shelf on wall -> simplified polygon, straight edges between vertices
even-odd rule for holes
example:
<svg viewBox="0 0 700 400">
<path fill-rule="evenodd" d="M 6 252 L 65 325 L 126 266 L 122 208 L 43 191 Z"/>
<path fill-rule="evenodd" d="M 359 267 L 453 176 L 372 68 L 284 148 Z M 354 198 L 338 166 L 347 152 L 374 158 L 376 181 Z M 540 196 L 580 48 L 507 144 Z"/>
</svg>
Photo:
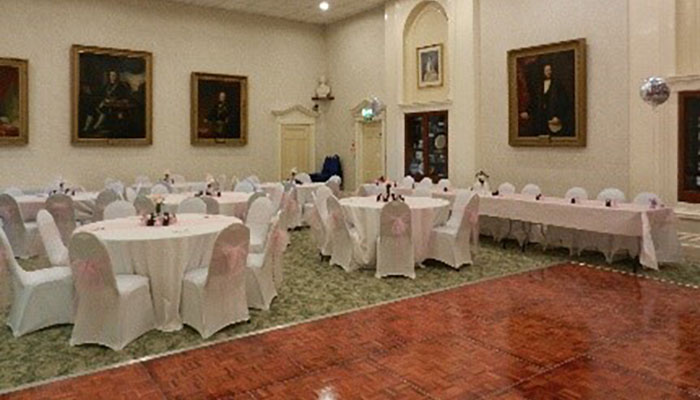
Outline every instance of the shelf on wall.
<svg viewBox="0 0 700 400">
<path fill-rule="evenodd" d="M 319 97 L 315 96 L 311 98 L 313 102 L 314 101 L 328 101 L 333 100 L 336 98 L 333 96 L 323 97 Z"/>
</svg>

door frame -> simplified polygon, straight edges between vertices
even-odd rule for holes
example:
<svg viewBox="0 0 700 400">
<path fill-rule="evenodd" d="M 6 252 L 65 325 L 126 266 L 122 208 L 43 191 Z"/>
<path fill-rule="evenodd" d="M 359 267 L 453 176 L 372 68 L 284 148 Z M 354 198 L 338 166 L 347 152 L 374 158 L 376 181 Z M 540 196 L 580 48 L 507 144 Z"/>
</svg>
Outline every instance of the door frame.
<svg viewBox="0 0 700 400">
<path fill-rule="evenodd" d="M 316 162 L 316 123 L 317 119 L 320 115 L 319 113 L 298 104 L 282 110 L 275 110 L 271 112 L 277 119 L 278 131 L 277 136 L 278 158 L 278 165 L 277 169 L 279 173 L 279 180 L 286 179 L 289 175 L 290 171 L 282 171 L 282 136 L 285 125 L 306 125 L 310 127 L 309 150 L 309 162 L 308 171 L 299 171 L 304 172 L 312 173 Z"/>
<path fill-rule="evenodd" d="M 362 109 L 369 107 L 371 103 L 369 99 L 364 99 L 350 110 L 353 116 L 354 122 L 355 140 L 354 138 L 355 148 L 355 189 L 359 188 L 362 183 L 362 165 L 363 135 L 363 127 L 368 123 L 362 116 Z M 387 158 L 386 149 L 386 114 L 383 110 L 379 115 L 375 116 L 371 122 L 376 122 L 380 123 L 382 140 L 381 139 L 382 147 L 381 152 L 382 174 L 386 177 Z"/>
</svg>

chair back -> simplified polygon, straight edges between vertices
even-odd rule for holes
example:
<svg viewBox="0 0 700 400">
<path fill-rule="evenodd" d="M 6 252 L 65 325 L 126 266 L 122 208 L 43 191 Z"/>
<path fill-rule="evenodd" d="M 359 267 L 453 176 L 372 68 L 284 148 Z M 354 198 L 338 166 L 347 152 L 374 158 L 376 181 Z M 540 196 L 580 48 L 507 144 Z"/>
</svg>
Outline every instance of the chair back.
<svg viewBox="0 0 700 400">
<path fill-rule="evenodd" d="M 199 198 L 205 203 L 206 207 L 206 213 L 212 215 L 218 215 L 220 212 L 220 207 L 219 203 L 214 197 L 208 196 L 203 196 Z"/>
<path fill-rule="evenodd" d="M 72 237 L 69 247 L 69 254 L 71 269 L 79 305 L 82 301 L 86 305 L 100 301 L 104 294 L 118 296 L 116 281 L 107 249 L 98 237 L 88 232 L 78 232 Z"/>
<path fill-rule="evenodd" d="M 217 177 L 216 181 L 218 185 L 219 190 L 224 191 L 230 190 L 228 185 L 229 183 L 225 174 L 221 174 Z"/>
<path fill-rule="evenodd" d="M 249 228 L 251 237 L 255 241 L 263 243 L 268 233 L 269 228 L 274 212 L 271 201 L 266 197 L 258 197 L 251 205 L 246 216 L 245 225 Z"/>
<path fill-rule="evenodd" d="M 18 197 L 23 195 L 24 194 L 22 190 L 16 187 L 9 187 L 5 189 L 4 189 L 3 193 L 6 194 L 8 194 L 14 197 Z"/>
<path fill-rule="evenodd" d="M 425 177 L 416 185 L 418 189 L 419 188 L 425 188 L 432 189 L 433 185 L 433 182 L 431 178 L 429 177 Z"/>
<path fill-rule="evenodd" d="M 14 278 L 13 282 L 24 282 L 28 276 L 28 272 L 24 271 L 17 261 L 16 261 L 11 243 L 8 237 L 3 229 L 0 229 L 0 274 L 6 269 L 9 269 Z"/>
<path fill-rule="evenodd" d="M 214 246 L 205 284 L 206 290 L 222 290 L 221 295 L 224 295 L 231 287 L 231 283 L 243 279 L 247 262 L 250 240 L 250 233 L 248 228 L 244 225 L 240 223 L 234 223 L 220 232 L 217 237 Z"/>
<path fill-rule="evenodd" d="M 399 182 L 398 187 L 405 188 L 413 188 L 415 181 L 413 177 L 411 176 L 406 176 Z"/>
<path fill-rule="evenodd" d="M 248 198 L 247 202 L 247 206 L 246 208 L 247 212 L 250 210 L 254 202 L 258 199 L 264 197 L 266 197 L 266 194 L 262 192 L 255 192 Z"/>
<path fill-rule="evenodd" d="M 137 192 L 132 188 L 131 187 L 127 187 L 126 189 L 125 187 L 125 198 L 127 201 L 134 202 L 137 196 Z"/>
<path fill-rule="evenodd" d="M 412 234 L 412 225 L 410 209 L 408 205 L 401 201 L 391 201 L 383 206 L 380 216 L 380 237 L 392 237 L 396 238 L 401 237 L 406 237 L 410 239 Z"/>
<path fill-rule="evenodd" d="M 251 182 L 247 180 L 243 180 L 243 181 L 237 183 L 234 188 L 234 192 L 239 192 L 250 193 L 255 192 L 255 188 L 252 182 Z"/>
<path fill-rule="evenodd" d="M 261 183 L 261 182 L 257 175 L 251 175 L 244 179 L 247 180 L 255 185 L 257 185 Z"/>
<path fill-rule="evenodd" d="M 580 187 L 573 187 L 569 189 L 568 189 L 564 196 L 566 200 L 576 199 L 577 200 L 587 200 L 588 198 L 588 194 L 586 190 L 584 188 Z"/>
<path fill-rule="evenodd" d="M 104 209 L 111 203 L 119 200 L 118 195 L 113 191 L 109 189 L 105 189 L 98 194 L 95 205 L 94 218 L 92 218 L 96 221 L 102 220 L 103 218 Z"/>
<path fill-rule="evenodd" d="M 333 175 L 332 177 L 328 179 L 325 185 L 330 188 L 334 196 L 339 197 L 341 193 L 340 188 L 341 182 L 342 182 L 340 177 L 336 175 Z"/>
<path fill-rule="evenodd" d="M 656 203 L 657 205 L 661 205 L 661 200 L 659 196 L 654 193 L 648 192 L 639 193 L 634 199 L 632 203 L 640 205 L 649 206 L 653 203 Z"/>
<path fill-rule="evenodd" d="M 457 190 L 455 200 L 452 206 L 451 213 L 450 217 L 446 223 L 446 225 L 453 228 L 457 228 L 460 226 L 462 218 L 465 208 L 470 201 L 472 197 L 477 197 L 474 191 L 459 189 L 461 190 Z"/>
<path fill-rule="evenodd" d="M 171 174 L 171 178 L 173 182 L 173 183 L 178 184 L 185 183 L 186 181 L 185 177 L 183 175 L 179 174 L 173 174 L 172 176 Z"/>
<path fill-rule="evenodd" d="M 195 197 L 191 197 L 182 201 L 178 206 L 178 214 L 184 214 L 188 213 L 191 214 L 207 214 L 207 205 L 203 199 Z"/>
<path fill-rule="evenodd" d="M 611 200 L 615 200 L 619 202 L 625 202 L 626 198 L 625 194 L 620 189 L 614 188 L 606 188 L 599 193 L 596 200 L 602 201 Z"/>
<path fill-rule="evenodd" d="M 105 220 L 110 220 L 129 217 L 137 215 L 136 210 L 133 204 L 127 201 L 123 200 L 119 200 L 109 204 L 104 210 L 103 215 Z"/>
<path fill-rule="evenodd" d="M 541 194 L 542 193 L 540 187 L 535 184 L 529 183 L 525 185 L 521 191 L 521 194 L 531 195 L 536 196 Z"/>
<path fill-rule="evenodd" d="M 6 234 L 13 248 L 17 248 L 22 245 L 25 236 L 26 230 L 19 207 L 15 199 L 8 194 L 0 194 L 0 220 L 2 223 L 2 227 Z"/>
<path fill-rule="evenodd" d="M 151 194 L 156 194 L 163 195 L 168 194 L 172 191 L 162 182 L 159 182 L 151 187 Z"/>
<path fill-rule="evenodd" d="M 335 232 L 344 229 L 348 229 L 348 225 L 343 213 L 342 207 L 340 204 L 338 199 L 334 196 L 329 196 L 326 201 L 327 205 L 328 219 L 329 223 L 328 224 L 331 232 Z"/>
<path fill-rule="evenodd" d="M 428 198 L 432 197 L 432 189 L 424 186 L 420 186 L 413 190 L 412 196 L 415 197 L 428 197 Z"/>
<path fill-rule="evenodd" d="M 46 210 L 40 210 L 37 215 L 37 225 L 45 249 L 51 265 L 58 266 L 58 265 L 67 266 L 68 264 L 68 250 L 63 241 L 59 230 L 52 215 Z"/>
<path fill-rule="evenodd" d="M 505 183 L 500 184 L 498 188 L 499 195 L 500 194 L 514 194 L 515 192 L 515 186 L 512 184 L 508 182 L 503 182 Z"/>
<path fill-rule="evenodd" d="M 304 172 L 303 172 L 296 174 L 295 179 L 303 183 L 304 184 L 312 183 L 312 181 L 311 177 L 308 173 Z"/>
<path fill-rule="evenodd" d="M 275 212 L 279 210 L 281 206 L 282 198 L 285 192 L 284 187 L 281 183 L 275 183 L 271 189 L 269 193 L 269 197 L 272 203 Z"/>
<path fill-rule="evenodd" d="M 440 191 L 444 191 L 445 189 L 450 190 L 452 187 L 451 183 L 449 180 L 449 179 L 444 178 L 439 180 L 437 186 Z"/>
<path fill-rule="evenodd" d="M 478 248 L 479 240 L 479 207 L 480 197 L 477 195 L 472 195 L 463 209 L 461 213 L 459 227 L 457 233 L 457 243 L 463 243 L 463 241 L 469 241 L 473 248 L 474 249 Z"/>
<path fill-rule="evenodd" d="M 64 244 L 68 244 L 71 236 L 76 227 L 74 206 L 72 198 L 70 196 L 63 194 L 56 194 L 51 196 L 46 200 L 45 207 L 47 211 L 51 214 L 57 226 Z"/>
<path fill-rule="evenodd" d="M 326 186 L 323 186 L 318 188 L 315 193 L 314 202 L 314 206 L 318 209 L 319 215 L 323 221 L 327 221 L 328 216 L 327 203 L 328 198 L 333 195 L 331 189 Z"/>
<path fill-rule="evenodd" d="M 108 184 L 106 184 L 105 189 L 109 189 L 115 192 L 119 197 L 121 199 L 124 195 L 125 188 L 123 183 L 122 182 L 117 180 L 113 180 Z"/>
<path fill-rule="evenodd" d="M 150 214 L 155 212 L 155 205 L 153 201 L 149 198 L 143 195 L 139 195 L 134 199 L 133 204 L 135 208 L 137 215 L 145 215 Z"/>
</svg>

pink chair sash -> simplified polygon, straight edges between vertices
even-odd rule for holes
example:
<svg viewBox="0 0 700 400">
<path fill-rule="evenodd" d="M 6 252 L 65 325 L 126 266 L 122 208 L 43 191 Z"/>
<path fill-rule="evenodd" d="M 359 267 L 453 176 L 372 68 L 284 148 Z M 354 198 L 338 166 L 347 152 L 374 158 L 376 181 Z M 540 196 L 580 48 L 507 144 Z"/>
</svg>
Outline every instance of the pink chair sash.
<svg viewBox="0 0 700 400">
<path fill-rule="evenodd" d="M 243 243 L 235 246 L 229 245 L 222 246 L 222 251 L 227 259 L 227 265 L 230 270 L 234 272 L 239 271 L 245 266 L 247 259 L 247 252 Z"/>
<path fill-rule="evenodd" d="M 81 290 L 100 289 L 104 284 L 103 278 L 98 263 L 94 260 L 87 259 L 89 260 L 84 260 L 76 262 L 76 270 L 77 274 L 76 279 L 76 286 Z"/>
<path fill-rule="evenodd" d="M 288 235 L 286 231 L 277 227 L 273 231 L 270 238 L 269 251 L 271 251 L 271 255 L 275 264 L 279 258 L 283 253 L 286 247 L 289 242 Z"/>
<path fill-rule="evenodd" d="M 392 217 L 393 220 L 392 225 L 392 233 L 396 236 L 401 236 L 405 234 L 408 227 L 408 225 L 406 222 L 403 217 Z"/>
</svg>

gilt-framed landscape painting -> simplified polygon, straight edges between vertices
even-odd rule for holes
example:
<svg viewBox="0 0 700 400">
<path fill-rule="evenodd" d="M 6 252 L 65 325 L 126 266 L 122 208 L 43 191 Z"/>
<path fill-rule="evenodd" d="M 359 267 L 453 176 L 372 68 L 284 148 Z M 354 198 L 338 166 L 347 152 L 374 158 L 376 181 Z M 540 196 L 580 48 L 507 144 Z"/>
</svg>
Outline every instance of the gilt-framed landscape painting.
<svg viewBox="0 0 700 400">
<path fill-rule="evenodd" d="M 73 45 L 71 51 L 72 81 L 72 143 L 79 145 L 108 145 L 123 146 L 152 144 L 152 56 L 151 52 L 77 45 Z"/>
<path fill-rule="evenodd" d="M 28 61 L 26 60 L 11 58 L 0 58 L 0 145 L 26 145 L 28 141 Z"/>
<path fill-rule="evenodd" d="M 191 144 L 199 146 L 219 145 L 236 146 L 243 146 L 247 144 L 248 134 L 247 109 L 248 79 L 244 76 L 204 73 L 194 71 L 191 75 Z"/>
<path fill-rule="evenodd" d="M 553 146 L 586 147 L 586 42 L 584 38 L 508 51 L 509 107 L 509 145 L 514 146 Z"/>
<path fill-rule="evenodd" d="M 434 44 L 427 46 L 417 48 L 418 84 L 418 88 L 439 87 L 443 85 L 443 44 Z"/>
</svg>

